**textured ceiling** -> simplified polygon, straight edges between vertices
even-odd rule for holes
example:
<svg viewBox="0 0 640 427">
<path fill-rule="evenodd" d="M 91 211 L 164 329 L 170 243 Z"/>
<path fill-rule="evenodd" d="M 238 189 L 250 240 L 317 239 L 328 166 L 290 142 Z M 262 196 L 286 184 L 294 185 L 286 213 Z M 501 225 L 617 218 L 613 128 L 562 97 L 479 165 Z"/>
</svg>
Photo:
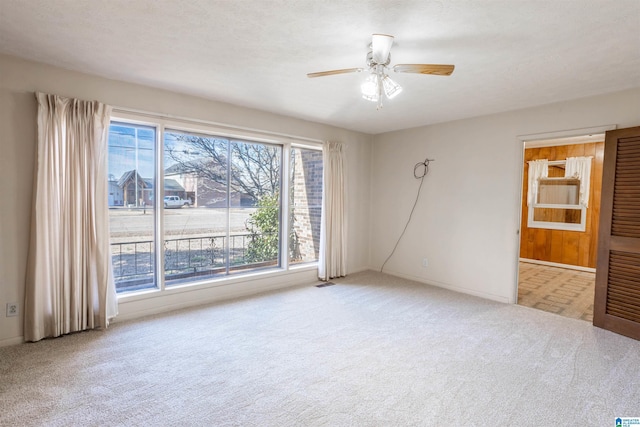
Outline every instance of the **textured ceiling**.
<svg viewBox="0 0 640 427">
<path fill-rule="evenodd" d="M 126 0 L 92 1 L 70 0 L 0 0 L 0 52 L 83 72 L 171 90 L 373 134 L 572 99 L 640 86 L 640 0 L 463 0 L 459 1 L 343 0 L 251 0 Z M 391 74 L 405 90 L 377 112 L 374 104 L 361 98 L 358 90 L 364 74 L 346 74 L 313 79 L 306 78 L 308 72 L 364 66 L 372 32 L 395 35 L 391 63 L 440 63 L 457 65 L 452 77 Z"/>
</svg>

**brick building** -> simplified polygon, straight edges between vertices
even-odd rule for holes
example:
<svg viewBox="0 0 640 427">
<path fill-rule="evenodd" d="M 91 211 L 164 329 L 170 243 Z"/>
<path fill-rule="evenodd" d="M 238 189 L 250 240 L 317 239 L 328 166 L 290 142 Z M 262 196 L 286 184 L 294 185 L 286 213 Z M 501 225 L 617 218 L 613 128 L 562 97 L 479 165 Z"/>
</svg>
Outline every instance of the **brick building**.
<svg viewBox="0 0 640 427">
<path fill-rule="evenodd" d="M 292 181 L 291 189 L 292 225 L 292 262 L 306 262 L 318 259 L 319 249 L 321 216 L 322 196 L 322 185 L 323 163 L 321 151 L 295 148 L 292 151 L 291 171 Z"/>
</svg>

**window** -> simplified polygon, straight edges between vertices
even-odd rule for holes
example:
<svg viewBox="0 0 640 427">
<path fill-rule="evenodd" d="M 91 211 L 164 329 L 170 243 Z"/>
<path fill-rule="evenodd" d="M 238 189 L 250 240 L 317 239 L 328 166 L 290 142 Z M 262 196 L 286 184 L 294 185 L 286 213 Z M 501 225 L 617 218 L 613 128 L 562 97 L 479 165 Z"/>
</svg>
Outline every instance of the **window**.
<svg viewBox="0 0 640 427">
<path fill-rule="evenodd" d="M 548 167 L 548 177 L 539 178 L 537 189 L 537 194 L 534 194 L 534 203 L 529 206 L 528 227 L 580 231 L 585 231 L 586 221 L 586 207 L 580 201 L 581 180 L 577 178 L 565 178 L 565 171 L 566 161 L 551 161 Z"/>
<path fill-rule="evenodd" d="M 164 137 L 164 194 L 183 198 L 186 202 L 164 211 L 164 266 L 165 280 L 168 286 L 185 282 L 259 268 L 279 266 L 281 166 L 282 147 L 278 146 L 167 130 Z"/>
<path fill-rule="evenodd" d="M 151 127 L 112 122 L 109 131 L 108 174 L 110 235 L 113 267 L 117 290 L 135 290 L 155 287 L 155 247 L 154 243 L 155 229 L 154 197 L 155 179 L 155 153 L 156 129 Z"/>
<path fill-rule="evenodd" d="M 196 132 L 166 126 L 161 122 L 153 125 L 112 121 L 109 135 L 109 195 L 112 258 L 117 291 L 124 292 L 145 289 L 162 289 L 266 269 L 285 269 L 292 265 L 317 261 L 318 255 L 322 190 L 322 151 L 289 143 L 268 142 L 217 135 L 204 130 Z M 283 224 L 288 224 L 287 232 L 283 232 Z"/>
</svg>

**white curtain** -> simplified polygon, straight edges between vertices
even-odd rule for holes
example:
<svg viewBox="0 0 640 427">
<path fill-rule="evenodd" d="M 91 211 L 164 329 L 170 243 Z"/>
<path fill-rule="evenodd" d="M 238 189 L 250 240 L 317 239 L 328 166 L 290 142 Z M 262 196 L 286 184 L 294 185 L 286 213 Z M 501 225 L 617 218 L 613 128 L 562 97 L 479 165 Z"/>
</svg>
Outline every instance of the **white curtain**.
<svg viewBox="0 0 640 427">
<path fill-rule="evenodd" d="M 580 179 L 580 188 L 579 203 L 585 207 L 588 207 L 590 188 L 591 157 L 570 157 L 566 159 L 565 174 L 565 178 L 576 178 Z"/>
<path fill-rule="evenodd" d="M 84 101 L 52 95 L 37 93 L 38 109 L 38 128 L 37 161 L 34 191 L 29 258 L 26 284 L 24 334 L 26 341 L 34 341 L 78 331 L 108 326 L 109 320 L 117 315 L 117 303 L 110 256 L 108 214 L 107 161 L 107 139 L 111 107 L 97 102 Z"/>
<path fill-rule="evenodd" d="M 530 206 L 536 202 L 535 198 L 538 193 L 539 179 L 548 177 L 548 160 L 546 159 L 537 160 L 529 161 L 528 176 L 528 184 L 527 201 L 527 205 Z"/>
<path fill-rule="evenodd" d="M 320 279 L 326 281 L 336 277 L 346 276 L 346 238 L 345 173 L 344 169 L 345 163 L 345 148 L 342 143 L 332 142 L 326 142 L 323 148 L 323 189 L 321 223 L 320 247 L 318 273 Z"/>
</svg>

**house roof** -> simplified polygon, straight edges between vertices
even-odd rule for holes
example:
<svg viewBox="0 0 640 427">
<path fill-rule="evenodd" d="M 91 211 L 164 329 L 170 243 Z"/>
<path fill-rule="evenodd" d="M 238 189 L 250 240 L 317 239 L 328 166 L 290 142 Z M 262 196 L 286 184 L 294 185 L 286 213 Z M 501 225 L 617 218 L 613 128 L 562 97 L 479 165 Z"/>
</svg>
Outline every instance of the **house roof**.
<svg viewBox="0 0 640 427">
<path fill-rule="evenodd" d="M 179 184 L 176 180 L 172 179 L 165 179 L 164 182 L 164 190 L 165 192 L 169 191 L 178 192 L 184 192 L 185 190 L 183 186 Z M 152 180 L 147 180 L 148 184 L 152 185 Z"/>
<path fill-rule="evenodd" d="M 439 1 L 383 0 L 341 1 L 283 0 L 238 1 L 216 0 L 137 0 L 125 7 L 117 1 L 72 2 L 61 0 L 2 0 L 0 17 L 0 52 L 100 76 L 167 89 L 232 104 L 323 123 L 372 134 L 505 111 L 640 87 L 640 0 L 559 1 L 555 0 L 459 0 Z M 404 90 L 377 112 L 374 104 L 361 98 L 359 87 L 367 73 L 355 73 L 308 79 L 306 73 L 364 66 L 372 32 L 395 35 L 390 64 L 415 63 L 455 64 L 452 77 L 391 73 Z"/>
<path fill-rule="evenodd" d="M 122 188 L 127 183 L 132 180 L 136 179 L 146 187 L 147 184 L 145 180 L 137 173 L 135 169 L 124 172 L 118 181 L 118 186 Z"/>
<path fill-rule="evenodd" d="M 145 189 L 154 189 L 153 178 L 143 178 L 138 175 L 135 170 L 131 170 L 124 173 L 121 177 L 118 182 L 118 186 L 122 188 L 125 184 L 134 179 L 134 174 Z M 186 190 L 184 188 L 177 180 L 169 178 L 164 178 L 164 191 L 183 192 Z"/>
</svg>

